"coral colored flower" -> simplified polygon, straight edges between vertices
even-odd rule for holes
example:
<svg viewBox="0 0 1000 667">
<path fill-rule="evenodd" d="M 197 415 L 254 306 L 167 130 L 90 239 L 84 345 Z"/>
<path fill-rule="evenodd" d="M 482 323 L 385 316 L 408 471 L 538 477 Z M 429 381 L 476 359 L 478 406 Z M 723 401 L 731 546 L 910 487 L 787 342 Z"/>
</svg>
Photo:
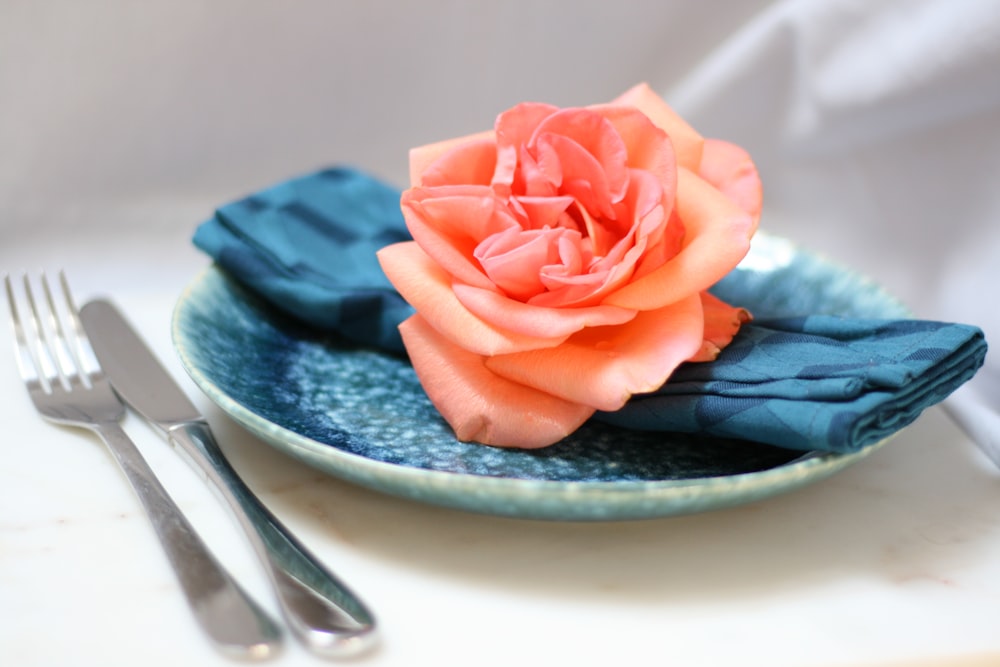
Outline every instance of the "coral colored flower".
<svg viewBox="0 0 1000 667">
<path fill-rule="evenodd" d="M 619 410 L 632 395 L 658 389 L 681 362 L 712 360 L 750 315 L 704 292 L 743 259 L 760 216 L 761 189 L 757 171 L 746 152 L 732 144 L 703 138 L 643 83 L 609 104 L 565 109 L 538 103 L 523 103 L 499 115 L 492 131 L 411 150 L 411 188 L 403 193 L 400 204 L 414 241 L 383 247 L 378 256 L 386 275 L 417 312 L 399 327 L 410 358 L 426 393 L 460 438 L 498 446 L 533 448 L 553 444 L 576 429 L 597 410 Z"/>
</svg>

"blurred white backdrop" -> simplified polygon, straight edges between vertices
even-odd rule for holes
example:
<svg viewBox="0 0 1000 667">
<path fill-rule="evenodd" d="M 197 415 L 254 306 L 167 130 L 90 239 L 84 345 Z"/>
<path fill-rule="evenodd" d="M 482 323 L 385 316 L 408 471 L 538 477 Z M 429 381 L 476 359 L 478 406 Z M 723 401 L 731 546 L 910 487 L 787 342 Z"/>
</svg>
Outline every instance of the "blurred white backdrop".
<svg viewBox="0 0 1000 667">
<path fill-rule="evenodd" d="M 127 289 L 155 273 L 163 288 L 177 290 L 206 260 L 189 246 L 191 230 L 218 204 L 312 168 L 346 162 L 405 186 L 407 151 L 411 146 L 486 128 L 500 110 L 529 99 L 570 106 L 606 101 L 640 80 L 649 81 L 703 133 L 746 145 L 761 167 L 765 188 L 764 229 L 797 241 L 873 277 L 924 316 L 976 323 L 1000 341 L 996 291 L 1000 276 L 1000 4 L 989 0 L 720 0 L 710 3 L 679 0 L 511 0 L 496 3 L 425 0 L 419 3 L 225 0 L 168 2 L 1 0 L 0 5 L 0 271 L 101 261 L 106 290 Z M 51 255 L 53 236 L 73 239 L 80 251 L 69 257 Z"/>
</svg>

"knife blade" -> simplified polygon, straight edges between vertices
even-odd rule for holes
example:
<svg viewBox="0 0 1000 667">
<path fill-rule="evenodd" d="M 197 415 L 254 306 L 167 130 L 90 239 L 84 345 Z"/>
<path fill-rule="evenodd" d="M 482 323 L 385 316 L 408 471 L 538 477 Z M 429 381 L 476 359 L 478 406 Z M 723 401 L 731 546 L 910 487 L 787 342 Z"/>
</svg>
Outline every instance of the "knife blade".
<svg viewBox="0 0 1000 667">
<path fill-rule="evenodd" d="M 103 299 L 88 302 L 80 311 L 80 318 L 98 358 L 114 389 L 129 406 L 154 425 L 212 482 L 232 510 L 264 566 L 275 592 L 280 608 L 294 635 L 310 650 L 325 657 L 342 657 L 356 655 L 374 644 L 376 626 L 374 617 L 360 598 L 322 564 L 259 500 L 241 479 L 216 442 L 205 418 L 113 304 Z"/>
</svg>

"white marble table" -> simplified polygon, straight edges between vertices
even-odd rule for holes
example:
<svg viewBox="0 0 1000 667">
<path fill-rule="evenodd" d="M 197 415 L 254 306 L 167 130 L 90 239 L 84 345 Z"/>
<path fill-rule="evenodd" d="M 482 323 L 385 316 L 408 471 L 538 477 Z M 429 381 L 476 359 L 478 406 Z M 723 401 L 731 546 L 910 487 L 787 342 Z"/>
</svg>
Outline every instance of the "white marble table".
<svg viewBox="0 0 1000 667">
<path fill-rule="evenodd" d="M 112 243 L 113 264 L 51 243 L 24 241 L 2 253 L 4 263 L 32 267 L 67 266 L 79 300 L 105 294 L 114 298 L 204 409 L 235 466 L 267 505 L 326 563 L 365 596 L 379 617 L 384 634 L 379 649 L 353 664 L 377 666 L 555 664 L 766 665 L 770 667 L 1000 665 L 1000 475 L 937 407 L 872 457 L 820 484 L 756 504 L 689 517 L 606 524 L 548 523 L 473 515 L 396 499 L 321 474 L 276 451 L 244 432 L 204 398 L 182 371 L 169 339 L 170 308 L 187 281 L 207 261 L 187 248 L 184 229 L 145 245 L 172 250 L 142 253 L 126 239 Z M 0 492 L 0 663 L 19 666 L 225 665 L 199 633 L 137 502 L 101 443 L 84 432 L 51 426 L 36 416 L 17 378 L 5 326 L 0 345 L 0 393 L 5 425 Z M 125 424 L 180 505 L 238 577 L 272 610 L 276 610 L 259 567 L 221 503 L 171 448 L 141 421 L 131 416 Z M 290 642 L 275 665 L 309 665 L 321 662 Z"/>
</svg>

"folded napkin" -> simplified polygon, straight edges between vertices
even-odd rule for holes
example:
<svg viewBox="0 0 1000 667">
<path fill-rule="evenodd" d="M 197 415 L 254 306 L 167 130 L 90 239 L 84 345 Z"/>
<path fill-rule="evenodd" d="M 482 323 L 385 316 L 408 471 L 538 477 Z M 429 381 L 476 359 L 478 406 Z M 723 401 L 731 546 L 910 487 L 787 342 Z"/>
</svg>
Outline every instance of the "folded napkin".
<svg viewBox="0 0 1000 667">
<path fill-rule="evenodd" d="M 982 332 L 977 327 L 920 320 L 867 320 L 819 315 L 748 323 L 713 363 L 684 363 L 657 392 L 636 396 L 620 411 L 595 415 L 601 421 L 640 430 L 665 430 L 754 440 L 793 449 L 851 452 L 888 436 L 915 420 L 925 408 L 940 401 L 973 376 L 983 362 L 986 348 Z"/>
<path fill-rule="evenodd" d="M 912 422 L 924 409 L 940 401 L 974 375 L 983 362 L 987 348 L 981 329 L 967 325 L 911 320 L 874 320 L 810 316 L 748 323 L 715 362 L 684 364 L 659 391 L 634 397 L 620 412 L 596 414 L 594 419 L 632 429 L 697 433 L 750 440 L 794 449 L 849 452 L 876 441 Z M 193 242 L 233 276 L 276 307 L 310 325 L 397 353 L 404 350 L 396 326 L 414 312 L 383 275 L 374 252 L 386 244 L 410 238 L 399 208 L 400 190 L 350 168 L 333 168 L 297 178 L 224 206 L 197 229 Z"/>
<path fill-rule="evenodd" d="M 338 332 L 351 340 L 374 344 L 397 353 L 405 350 L 396 326 L 414 311 L 396 291 L 380 268 L 374 253 L 389 243 L 411 239 L 399 207 L 400 191 L 356 170 L 347 168 L 331 168 L 296 178 L 219 208 L 212 219 L 197 228 L 193 241 L 231 275 L 281 310 L 316 328 Z"/>
</svg>

